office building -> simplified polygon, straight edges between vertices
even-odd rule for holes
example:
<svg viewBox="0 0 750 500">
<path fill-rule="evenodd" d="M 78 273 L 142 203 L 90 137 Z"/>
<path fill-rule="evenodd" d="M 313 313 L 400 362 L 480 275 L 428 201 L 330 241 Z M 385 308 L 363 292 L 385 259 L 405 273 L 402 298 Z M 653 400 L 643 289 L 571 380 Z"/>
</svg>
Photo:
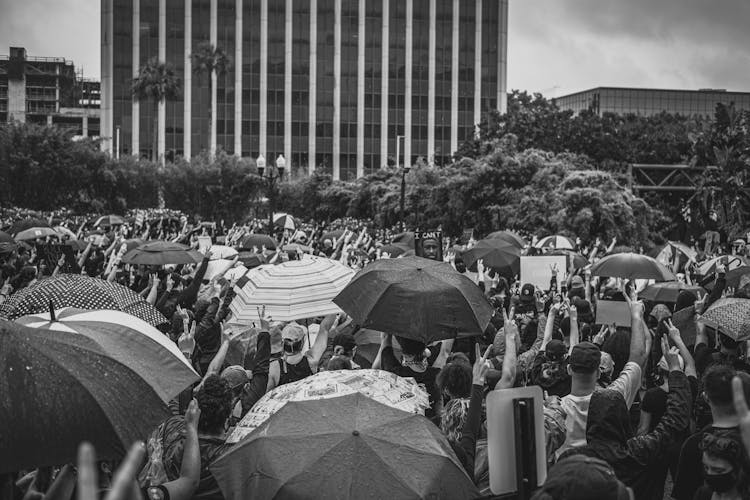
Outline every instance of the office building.
<svg viewBox="0 0 750 500">
<path fill-rule="evenodd" d="M 508 0 L 102 0 L 102 135 L 111 139 L 120 130 L 120 154 L 151 155 L 154 112 L 157 116 L 157 151 L 159 158 L 181 155 L 188 157 L 215 146 L 235 155 L 256 157 L 261 153 L 269 162 L 283 153 L 292 170 L 312 171 L 323 165 L 338 179 L 354 179 L 394 161 L 398 149 L 401 161 L 446 161 L 478 123 L 482 112 L 490 108 L 505 109 Z M 132 99 L 130 86 L 140 67 L 154 57 L 173 66 L 183 85 L 182 98 L 158 105 Z M 227 72 L 215 75 L 214 95 L 209 95 L 209 75 L 194 73 L 190 55 L 204 41 L 224 50 L 234 61 Z M 115 141 L 105 139 L 104 148 L 114 153 Z M 214 126 L 209 128 L 209 113 Z"/>
<path fill-rule="evenodd" d="M 750 109 L 750 93 L 744 92 L 731 92 L 721 89 L 679 90 L 599 87 L 553 99 L 560 109 L 571 110 L 576 113 L 590 109 L 600 115 L 609 112 L 619 114 L 633 113 L 648 116 L 665 112 L 672 114 L 689 115 L 698 115 L 706 117 L 712 117 L 717 103 L 734 103 L 737 109 Z"/>
<path fill-rule="evenodd" d="M 10 122 L 33 123 L 55 125 L 71 130 L 73 135 L 85 136 L 99 136 L 98 82 L 84 81 L 77 77 L 73 62 L 61 57 L 28 57 L 24 47 L 10 47 L 9 56 L 0 56 L 0 122 Z"/>
</svg>

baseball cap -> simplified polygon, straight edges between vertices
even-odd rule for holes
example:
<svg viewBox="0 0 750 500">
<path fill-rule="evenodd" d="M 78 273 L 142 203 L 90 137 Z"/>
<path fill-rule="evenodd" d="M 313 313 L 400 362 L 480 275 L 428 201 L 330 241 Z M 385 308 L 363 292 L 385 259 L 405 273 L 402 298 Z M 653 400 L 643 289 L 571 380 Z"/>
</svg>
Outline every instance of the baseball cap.
<svg viewBox="0 0 750 500">
<path fill-rule="evenodd" d="M 591 373 L 600 367 L 601 351 L 598 346 L 590 342 L 582 342 L 574 346 L 569 357 L 568 362 L 571 367 L 574 371 L 581 371 L 585 373 Z"/>
<path fill-rule="evenodd" d="M 655 318 L 658 321 L 671 317 L 671 313 L 665 304 L 658 304 L 651 310 L 650 316 Z"/>
<path fill-rule="evenodd" d="M 304 338 L 307 332 L 304 326 L 300 325 L 295 322 L 293 322 L 288 324 L 282 329 L 281 334 L 282 339 L 290 339 L 294 341 L 300 340 Z"/>
<path fill-rule="evenodd" d="M 534 301 L 534 297 L 535 291 L 534 285 L 527 283 L 522 286 L 520 296 L 520 300 L 523 302 L 530 302 Z"/>
<path fill-rule="evenodd" d="M 573 288 L 579 288 L 584 287 L 584 282 L 582 278 L 580 276 L 576 275 L 571 280 L 570 287 Z"/>
<path fill-rule="evenodd" d="M 221 373 L 220 377 L 228 382 L 232 390 L 247 383 L 251 380 L 246 371 L 242 366 L 237 365 L 233 365 L 224 369 Z"/>
<path fill-rule="evenodd" d="M 538 493 L 545 493 L 552 498 L 575 498 L 579 500 L 629 500 L 633 498 L 631 490 L 617 478 L 613 470 L 609 464 L 601 459 L 580 454 L 576 454 L 559 461 L 550 469 L 545 482 Z"/>
<path fill-rule="evenodd" d="M 545 350 L 546 355 L 550 359 L 557 360 L 561 359 L 564 355 L 566 350 L 565 345 L 561 340 L 553 339 L 547 343 Z"/>
</svg>

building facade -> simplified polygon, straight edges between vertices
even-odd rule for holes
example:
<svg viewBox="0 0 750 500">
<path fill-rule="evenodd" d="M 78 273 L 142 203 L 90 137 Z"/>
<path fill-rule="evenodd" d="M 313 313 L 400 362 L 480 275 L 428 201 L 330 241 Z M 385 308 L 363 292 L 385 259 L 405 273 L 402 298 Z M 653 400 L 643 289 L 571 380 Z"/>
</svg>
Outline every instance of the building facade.
<svg viewBox="0 0 750 500">
<path fill-rule="evenodd" d="M 505 109 L 508 0 L 102 0 L 102 135 L 111 139 L 120 128 L 119 154 L 151 155 L 154 125 L 158 127 L 156 146 L 159 157 L 178 155 L 189 157 L 215 146 L 236 155 L 272 159 L 283 153 L 292 169 L 310 171 L 324 165 L 338 179 L 354 179 L 394 161 L 398 149 L 401 163 L 419 158 L 440 163 L 449 159 L 461 140 L 472 134 L 482 112 L 490 108 Z M 130 86 L 140 67 L 153 57 L 172 65 L 182 82 L 182 98 L 155 106 L 132 98 Z M 209 75 L 193 73 L 190 55 L 197 45 L 206 41 L 230 55 L 233 63 L 226 73 L 213 75 L 213 95 L 209 95 Z M 106 138 L 102 147 L 115 154 L 115 143 Z"/>
<path fill-rule="evenodd" d="M 737 109 L 750 109 L 750 93 L 744 92 L 729 92 L 717 89 L 684 90 L 651 89 L 601 87 L 571 94 L 553 100 L 561 110 L 571 110 L 576 113 L 590 109 L 600 115 L 609 112 L 619 114 L 633 113 L 648 116 L 664 112 L 689 116 L 696 115 L 712 117 L 717 103 L 734 103 Z"/>
<path fill-rule="evenodd" d="M 25 123 L 52 124 L 71 130 L 76 136 L 99 136 L 99 103 L 90 97 L 98 95 L 98 82 L 82 81 L 77 77 L 73 62 L 60 57 L 29 57 L 23 47 L 10 47 L 9 56 L 0 56 L 0 122 L 6 123 L 14 121 Z"/>
</svg>

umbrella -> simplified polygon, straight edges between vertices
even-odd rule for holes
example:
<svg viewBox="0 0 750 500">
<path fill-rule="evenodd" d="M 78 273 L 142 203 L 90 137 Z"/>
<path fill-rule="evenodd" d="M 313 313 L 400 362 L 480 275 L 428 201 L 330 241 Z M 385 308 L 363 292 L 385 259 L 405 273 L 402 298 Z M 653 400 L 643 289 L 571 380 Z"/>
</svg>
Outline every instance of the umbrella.
<svg viewBox="0 0 750 500">
<path fill-rule="evenodd" d="M 639 293 L 639 298 L 654 302 L 675 303 L 680 292 L 684 290 L 691 291 L 697 295 L 705 291 L 701 286 L 690 285 L 677 281 L 671 281 L 669 282 L 661 282 L 652 284 L 646 287 L 643 291 Z"/>
<path fill-rule="evenodd" d="M 72 240 L 76 240 L 77 238 L 76 234 L 73 231 L 66 227 L 61 226 L 57 226 L 53 228 L 58 234 L 62 236 L 66 236 L 70 239 Z"/>
<path fill-rule="evenodd" d="M 127 249 L 126 251 L 128 252 L 146 243 L 147 242 L 142 239 L 138 238 L 132 238 L 134 239 L 129 239 L 124 241 L 123 244 L 125 244 Z"/>
<path fill-rule="evenodd" d="M 108 226 L 122 225 L 126 221 L 122 217 L 115 215 L 109 215 L 103 216 L 98 218 L 93 225 L 93 227 Z"/>
<path fill-rule="evenodd" d="M 391 244 L 399 244 L 407 248 L 414 249 L 415 247 L 415 236 L 414 232 L 408 231 L 393 236 L 391 240 Z"/>
<path fill-rule="evenodd" d="M 662 262 L 666 260 L 673 260 L 672 252 L 677 252 L 682 254 L 689 260 L 695 261 L 697 257 L 697 251 L 680 242 L 669 241 L 664 246 L 656 249 L 651 256 Z"/>
<path fill-rule="evenodd" d="M 568 262 L 570 262 L 571 255 L 573 259 L 573 268 L 576 269 L 582 268 L 590 264 L 589 263 L 588 259 L 584 256 L 574 251 L 565 249 L 557 249 L 549 252 L 545 255 L 556 256 L 561 256 L 563 255 L 568 257 Z"/>
<path fill-rule="evenodd" d="M 260 251 L 264 245 L 268 249 L 276 249 L 277 242 L 271 237 L 267 235 L 263 234 L 251 234 L 242 238 L 239 248 L 248 250 L 252 250 L 254 246 Z"/>
<path fill-rule="evenodd" d="M 21 232 L 16 233 L 14 237 L 16 241 L 23 241 L 32 240 L 38 238 L 45 238 L 48 236 L 55 236 L 59 238 L 60 234 L 50 227 L 45 227 L 41 226 L 39 227 L 34 227 L 20 231 Z"/>
<path fill-rule="evenodd" d="M 481 291 L 472 281 L 456 271 L 448 264 L 418 257 L 407 257 L 398 259 L 382 259 L 368 264 L 334 300 L 361 327 L 394 334 L 427 343 L 438 340 L 479 335 L 485 330 L 494 311 Z"/>
<path fill-rule="evenodd" d="M 89 311 L 72 308 L 63 308 L 62 310 L 20 317 L 16 322 L 32 328 L 50 331 L 52 335 L 62 332 L 73 332 L 95 341 L 104 352 L 113 359 L 137 370 L 165 403 L 166 403 L 199 378 L 176 344 L 154 327 L 139 318 L 123 312 L 114 310 L 103 310 Z"/>
<path fill-rule="evenodd" d="M 342 229 L 338 229 L 340 230 L 335 230 L 329 231 L 323 234 L 321 240 L 329 239 L 333 242 L 335 240 L 339 238 L 344 234 L 344 230 Z"/>
<path fill-rule="evenodd" d="M 475 263 L 482 258 L 485 267 L 491 268 L 503 275 L 512 277 L 520 273 L 520 248 L 514 243 L 509 242 L 504 239 L 485 239 L 480 241 L 470 249 L 463 253 L 463 260 L 468 267 L 476 268 Z"/>
<path fill-rule="evenodd" d="M 94 310 L 104 309 L 121 311 L 137 317 L 153 326 L 159 326 L 169 321 L 151 305 L 146 302 L 141 296 L 124 286 L 96 278 L 74 274 L 60 274 L 56 276 L 43 279 L 15 293 L 0 305 L 0 318 L 13 320 L 22 316 L 46 312 L 49 308 L 50 300 L 55 309 L 61 309 L 65 307 Z"/>
<path fill-rule="evenodd" d="M 735 340 L 739 342 L 750 339 L 750 299 L 734 298 L 721 298 L 713 304 L 701 315 L 700 320 Z"/>
<path fill-rule="evenodd" d="M 82 251 L 86 249 L 88 245 L 88 241 L 74 239 L 70 239 L 66 241 L 65 240 L 65 245 L 71 247 L 74 251 L 78 252 Z"/>
<path fill-rule="evenodd" d="M 716 272 L 716 267 L 723 262 L 726 257 L 726 262 L 725 266 L 727 271 L 729 271 L 749 264 L 747 260 L 743 257 L 735 255 L 726 255 L 715 257 L 704 262 L 699 265 L 695 273 L 701 276 L 707 276 Z"/>
<path fill-rule="evenodd" d="M 278 214 L 274 214 L 273 219 L 274 225 L 281 228 L 291 230 L 296 230 L 296 224 L 294 219 L 291 215 L 284 213 L 280 213 Z"/>
<path fill-rule="evenodd" d="M 89 441 L 95 446 L 98 460 L 120 460 L 131 443 L 145 438 L 159 422 L 170 416 L 166 403 L 141 375 L 136 367 L 129 366 L 113 358 L 93 339 L 73 332 L 61 331 L 54 333 L 0 320 L 0 398 L 0 442 L 4 451 L 0 456 L 0 473 L 73 462 L 80 441 Z M 161 367 L 150 367 L 151 371 L 157 372 Z"/>
<path fill-rule="evenodd" d="M 210 280 L 215 277 L 218 273 L 232 265 L 233 261 L 226 259 L 220 259 L 216 260 L 209 260 L 204 277 L 204 280 Z M 224 276 L 225 278 L 230 279 L 236 276 L 238 277 L 244 275 L 249 269 L 240 263 L 239 267 L 232 267 L 227 270 Z"/>
<path fill-rule="evenodd" d="M 39 228 L 44 227 L 49 228 L 48 222 L 41 219 L 29 218 L 20 220 L 13 223 L 8 232 L 13 236 L 15 236 L 22 231 L 24 231 L 33 228 Z"/>
<path fill-rule="evenodd" d="M 247 324 L 253 321 L 258 321 L 257 307 L 265 304 L 267 313 L 276 321 L 287 321 L 322 316 L 341 311 L 331 300 L 349 283 L 354 274 L 353 270 L 337 261 L 319 257 L 306 256 L 301 260 L 292 260 L 276 265 L 264 265 L 250 271 L 236 284 L 237 295 L 230 305 L 230 309 L 233 313 L 234 321 Z"/>
<path fill-rule="evenodd" d="M 211 261 L 220 260 L 230 260 L 238 255 L 238 251 L 232 247 L 221 245 L 212 245 L 210 248 Z"/>
<path fill-rule="evenodd" d="M 592 276 L 617 277 L 628 279 L 653 279 L 657 281 L 676 281 L 676 276 L 666 267 L 653 258 L 644 255 L 633 253 L 619 253 L 606 256 L 594 264 L 591 269 Z"/>
<path fill-rule="evenodd" d="M 239 256 L 239 260 L 243 265 L 249 269 L 254 268 L 266 263 L 266 259 L 263 255 L 254 253 L 249 251 L 240 251 L 238 255 Z"/>
<path fill-rule="evenodd" d="M 12 252 L 16 250 L 18 246 L 12 237 L 7 233 L 0 231 L 0 254 L 4 253 L 8 253 Z"/>
<path fill-rule="evenodd" d="M 479 494 L 472 480 L 466 473 L 440 429 L 424 417 L 392 408 L 359 393 L 328 399 L 290 402 L 265 422 L 260 428 L 215 461 L 210 468 L 226 499 L 298 499 L 317 498 L 338 499 L 361 498 L 407 498 L 462 499 L 477 498 Z"/>
<path fill-rule="evenodd" d="M 415 251 L 413 247 L 411 248 L 401 243 L 392 244 L 381 246 L 381 253 L 387 253 L 392 258 L 403 256 L 415 256 Z"/>
<path fill-rule="evenodd" d="M 539 240 L 535 246 L 536 248 L 543 249 L 566 249 L 573 250 L 575 247 L 575 243 L 570 239 L 564 236 L 560 235 L 553 235 L 551 236 L 547 236 Z"/>
<path fill-rule="evenodd" d="M 526 247 L 527 243 L 525 239 L 519 235 L 513 232 L 509 231 L 497 231 L 489 234 L 485 239 L 500 239 L 515 244 L 518 248 L 522 249 Z"/>
<path fill-rule="evenodd" d="M 725 276 L 726 282 L 727 287 L 735 288 L 740 288 L 750 276 L 750 266 L 741 266 L 728 271 Z M 708 289 L 712 291 L 715 286 L 715 280 L 710 283 L 707 286 Z M 743 280 L 743 276 L 749 276 Z"/>
<path fill-rule="evenodd" d="M 331 398 L 358 392 L 388 406 L 410 413 L 423 415 L 429 406 L 429 397 L 425 390 L 415 383 L 413 379 L 406 379 L 385 371 L 368 369 L 356 370 L 321 371 L 305 379 L 278 387 L 264 395 L 241 420 L 227 440 L 228 443 L 235 443 L 240 441 L 290 401 L 296 401 Z"/>
<path fill-rule="evenodd" d="M 359 329 L 354 335 L 355 342 L 357 348 L 354 359 L 356 363 L 365 368 L 371 367 L 380 349 L 382 332 L 368 329 Z M 394 353 L 397 359 L 400 359 L 401 351 L 395 338 L 393 342 Z"/>
<path fill-rule="evenodd" d="M 122 262 L 132 264 L 159 266 L 169 264 L 187 264 L 198 263 L 203 259 L 203 255 L 198 251 L 189 249 L 186 245 L 175 243 L 160 241 L 153 241 L 142 245 L 126 253 L 122 258 Z"/>
</svg>

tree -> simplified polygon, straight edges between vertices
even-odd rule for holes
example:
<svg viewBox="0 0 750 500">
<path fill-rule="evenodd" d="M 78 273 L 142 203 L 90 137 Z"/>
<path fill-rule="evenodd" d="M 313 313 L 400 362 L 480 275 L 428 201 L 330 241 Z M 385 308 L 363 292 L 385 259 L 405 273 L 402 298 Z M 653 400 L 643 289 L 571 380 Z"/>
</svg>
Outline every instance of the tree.
<svg viewBox="0 0 750 500">
<path fill-rule="evenodd" d="M 210 100 L 209 109 L 209 133 L 210 143 L 209 152 L 210 158 L 214 158 L 216 153 L 216 131 L 214 125 L 212 104 L 216 90 L 213 84 L 213 75 L 219 76 L 225 74 L 231 65 L 231 61 L 222 48 L 214 46 L 208 42 L 199 43 L 191 56 L 193 72 L 201 79 L 203 75 L 208 75 L 208 84 Z"/>
</svg>

